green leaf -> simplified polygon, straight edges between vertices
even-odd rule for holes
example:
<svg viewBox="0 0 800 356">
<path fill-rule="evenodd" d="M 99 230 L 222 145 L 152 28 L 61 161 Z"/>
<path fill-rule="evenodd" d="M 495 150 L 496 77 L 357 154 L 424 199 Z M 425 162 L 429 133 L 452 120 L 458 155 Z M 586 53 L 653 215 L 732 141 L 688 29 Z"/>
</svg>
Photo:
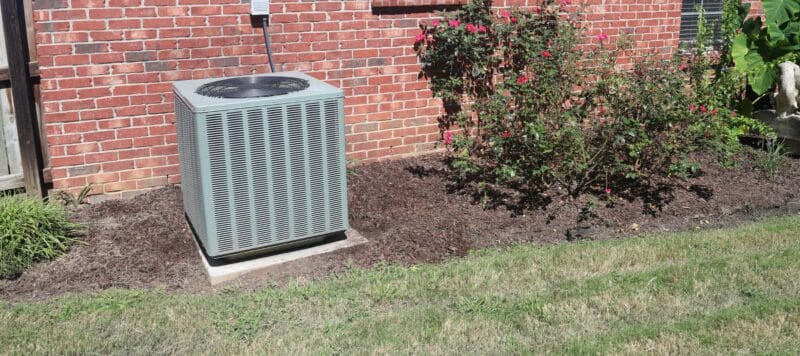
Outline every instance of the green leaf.
<svg viewBox="0 0 800 356">
<path fill-rule="evenodd" d="M 744 60 L 746 63 L 745 67 L 747 68 L 746 70 L 748 73 L 756 71 L 760 71 L 760 68 L 766 66 L 765 60 L 762 56 L 760 52 L 755 50 L 750 50 L 744 55 Z"/>
<path fill-rule="evenodd" d="M 769 35 L 769 39 L 771 44 L 776 47 L 787 42 L 787 38 L 784 33 L 779 27 L 777 23 L 767 22 L 767 31 Z"/>
<path fill-rule="evenodd" d="M 774 86 L 775 80 L 777 76 L 776 69 L 770 65 L 769 67 L 763 68 L 766 70 L 754 71 L 749 73 L 748 77 L 751 86 L 753 90 L 756 94 L 760 95 L 768 91 Z"/>
<path fill-rule="evenodd" d="M 763 0 L 762 2 L 767 22 L 770 23 L 781 24 L 790 21 L 800 10 L 800 0 Z"/>
<path fill-rule="evenodd" d="M 731 53 L 735 66 L 743 72 L 748 71 L 748 62 L 744 59 L 748 52 L 748 36 L 744 33 L 739 33 L 735 38 L 732 44 Z"/>
<path fill-rule="evenodd" d="M 786 35 L 790 44 L 798 44 L 798 33 L 800 33 L 800 22 L 796 21 L 792 21 L 785 24 L 781 28 L 782 32 Z"/>
</svg>

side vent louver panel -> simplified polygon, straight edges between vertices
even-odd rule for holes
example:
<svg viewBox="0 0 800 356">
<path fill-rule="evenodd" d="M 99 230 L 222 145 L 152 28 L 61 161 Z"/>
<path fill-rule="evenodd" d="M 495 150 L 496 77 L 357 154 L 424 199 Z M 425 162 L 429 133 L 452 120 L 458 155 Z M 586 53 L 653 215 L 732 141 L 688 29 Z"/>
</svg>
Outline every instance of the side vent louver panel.
<svg viewBox="0 0 800 356">
<path fill-rule="evenodd" d="M 287 107 L 287 115 L 289 138 L 288 145 L 290 153 L 288 163 L 290 167 L 291 185 L 290 189 L 292 197 L 292 213 L 294 229 L 294 234 L 300 235 L 304 235 L 308 234 L 308 226 L 309 220 L 307 214 L 308 203 L 307 198 L 308 193 L 306 189 L 307 168 L 306 155 L 307 151 L 305 147 L 306 142 L 304 133 L 305 129 L 305 123 L 303 119 L 301 105 L 291 105 Z"/>
<path fill-rule="evenodd" d="M 310 227 L 312 234 L 318 234 L 325 231 L 329 217 L 325 208 L 318 205 L 329 201 L 326 186 L 328 179 L 326 171 L 325 153 L 323 149 L 326 138 L 323 132 L 323 119 L 321 108 L 319 103 L 314 102 L 306 104 L 306 113 L 307 123 L 306 134 L 308 138 L 309 175 L 310 195 L 310 200 L 312 205 L 310 210 L 312 223 Z"/>
<path fill-rule="evenodd" d="M 203 221 L 205 214 L 203 202 L 203 193 L 200 179 L 202 174 L 199 170 L 198 144 L 197 131 L 196 125 L 191 124 L 193 120 L 192 114 L 183 100 L 176 96 L 175 104 L 176 116 L 176 129 L 178 137 L 182 179 L 184 204 L 187 208 L 186 213 L 192 221 Z M 203 237 L 207 237 L 206 223 L 201 223 L 193 226 L 199 235 Z"/>
<path fill-rule="evenodd" d="M 345 159 L 344 154 L 343 134 L 344 127 L 343 120 L 336 120 L 342 116 L 341 108 L 342 104 L 341 101 L 331 100 L 325 102 L 324 106 L 325 112 L 325 133 L 327 138 L 326 145 L 326 154 L 328 178 L 329 206 L 328 212 L 330 217 L 329 222 L 331 227 L 347 225 L 347 203 Z"/>
<path fill-rule="evenodd" d="M 271 227 L 274 226 L 274 210 L 273 197 L 270 193 L 274 182 L 268 178 L 273 175 L 271 173 L 271 168 L 268 162 L 267 137 L 265 134 L 265 114 L 263 109 L 252 109 L 247 111 L 247 124 L 249 128 L 250 145 L 251 149 L 250 163 L 252 164 L 252 178 L 251 182 L 253 191 L 252 195 L 254 212 L 255 225 L 256 243 L 260 245 L 270 243 L 275 230 Z"/>
<path fill-rule="evenodd" d="M 293 99 L 273 100 L 266 104 L 247 104 L 248 100 L 239 100 L 242 104 L 221 110 L 198 113 L 175 89 L 176 115 L 185 211 L 199 239 L 211 256 L 223 256 L 344 231 L 348 228 L 344 144 L 343 99 L 341 92 L 319 81 L 308 79 L 311 85 L 308 95 L 293 94 Z M 321 95 L 314 91 L 315 85 L 324 87 L 330 94 Z"/>
<path fill-rule="evenodd" d="M 275 107 L 267 108 L 268 115 L 266 120 L 269 126 L 270 167 L 273 171 L 271 177 L 273 184 L 272 196 L 274 197 L 275 205 L 275 216 L 273 221 L 274 233 L 269 242 L 274 242 L 279 238 L 285 236 L 290 236 L 290 231 L 289 227 L 290 223 L 289 213 L 291 209 L 291 203 L 289 191 L 286 141 L 283 108 Z"/>
<path fill-rule="evenodd" d="M 214 218 L 216 225 L 217 247 L 219 251 L 230 250 L 234 249 L 233 242 L 233 219 L 231 209 L 229 181 L 231 176 L 228 170 L 228 158 L 226 152 L 227 145 L 223 117 L 220 113 L 216 113 L 206 116 L 207 126 L 207 133 L 210 173 L 210 180 L 212 195 L 211 199 L 214 212 Z"/>
</svg>

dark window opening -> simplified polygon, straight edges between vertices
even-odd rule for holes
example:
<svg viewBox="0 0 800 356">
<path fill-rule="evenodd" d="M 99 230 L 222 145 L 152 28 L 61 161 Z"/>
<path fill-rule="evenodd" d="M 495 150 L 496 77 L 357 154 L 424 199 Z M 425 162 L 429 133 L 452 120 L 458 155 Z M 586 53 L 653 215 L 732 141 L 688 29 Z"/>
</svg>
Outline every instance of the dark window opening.
<svg viewBox="0 0 800 356">
<path fill-rule="evenodd" d="M 715 45 L 720 43 L 722 39 L 721 36 L 720 25 L 723 12 L 723 5 L 722 0 L 683 0 L 681 11 L 681 23 L 679 37 L 681 47 L 690 47 L 694 45 L 697 33 L 697 27 L 699 15 L 698 8 L 703 8 L 707 26 L 713 30 L 713 42 Z"/>
</svg>

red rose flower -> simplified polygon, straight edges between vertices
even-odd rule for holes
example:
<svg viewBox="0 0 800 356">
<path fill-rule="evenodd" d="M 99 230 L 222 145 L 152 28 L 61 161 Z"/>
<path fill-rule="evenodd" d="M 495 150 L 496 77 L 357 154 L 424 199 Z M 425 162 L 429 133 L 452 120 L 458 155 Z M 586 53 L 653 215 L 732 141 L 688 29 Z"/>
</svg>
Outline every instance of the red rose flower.
<svg viewBox="0 0 800 356">
<path fill-rule="evenodd" d="M 505 138 L 509 138 L 511 135 L 512 134 L 508 131 L 504 131 L 502 134 L 502 137 Z"/>
<path fill-rule="evenodd" d="M 547 58 L 551 58 L 552 57 L 552 53 L 546 50 L 544 50 L 540 53 L 543 57 Z"/>
<path fill-rule="evenodd" d="M 528 77 L 524 75 L 522 76 L 520 76 L 517 81 L 518 84 L 526 84 L 524 83 L 528 82 Z"/>
</svg>

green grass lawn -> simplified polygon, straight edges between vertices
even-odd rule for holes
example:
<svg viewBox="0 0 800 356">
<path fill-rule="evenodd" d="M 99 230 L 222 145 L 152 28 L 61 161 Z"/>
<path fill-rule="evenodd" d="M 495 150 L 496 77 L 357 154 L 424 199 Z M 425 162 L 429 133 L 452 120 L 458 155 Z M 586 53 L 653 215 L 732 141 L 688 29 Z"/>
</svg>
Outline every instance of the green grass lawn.
<svg viewBox="0 0 800 356">
<path fill-rule="evenodd" d="M 486 250 L 446 264 L 354 270 L 330 280 L 245 292 L 233 289 L 202 295 L 173 294 L 163 291 L 111 291 L 89 296 L 64 297 L 43 302 L 0 304 L 0 353 L 122 353 L 233 354 L 252 353 L 301 354 L 400 353 L 428 354 L 589 353 L 800 353 L 800 216 L 769 219 L 730 229 L 649 236 L 622 240 L 557 244 L 544 246 L 521 245 L 499 250 Z"/>
</svg>

